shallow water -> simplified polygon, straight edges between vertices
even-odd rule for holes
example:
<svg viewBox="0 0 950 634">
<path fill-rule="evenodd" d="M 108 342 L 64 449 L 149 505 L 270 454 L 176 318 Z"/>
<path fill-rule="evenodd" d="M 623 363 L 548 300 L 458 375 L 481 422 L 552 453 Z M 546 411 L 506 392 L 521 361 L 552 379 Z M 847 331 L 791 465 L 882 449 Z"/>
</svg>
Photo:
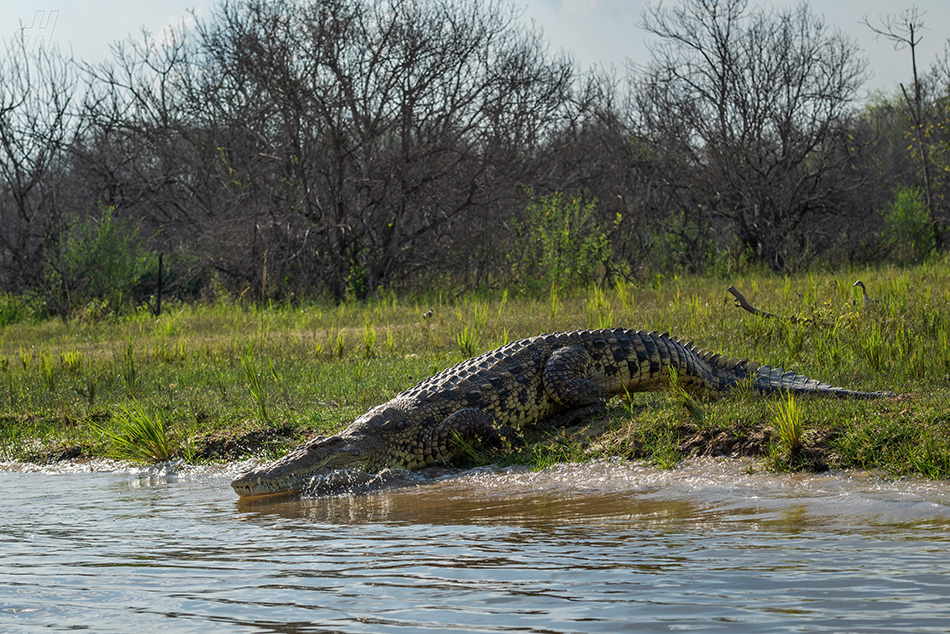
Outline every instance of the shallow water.
<svg viewBox="0 0 950 634">
<path fill-rule="evenodd" d="M 798 475 L 747 474 L 738 462 L 696 461 L 669 472 L 619 462 L 563 466 L 541 472 L 489 469 L 414 479 L 400 487 L 356 496 L 250 504 L 239 502 L 227 484 L 237 469 L 183 468 L 132 469 L 110 464 L 74 465 L 53 471 L 0 470 L 0 631 L 22 632 L 55 630 L 209 632 L 523 632 L 724 631 L 944 632 L 950 629 L 950 483 L 883 479 L 864 474 Z"/>
</svg>

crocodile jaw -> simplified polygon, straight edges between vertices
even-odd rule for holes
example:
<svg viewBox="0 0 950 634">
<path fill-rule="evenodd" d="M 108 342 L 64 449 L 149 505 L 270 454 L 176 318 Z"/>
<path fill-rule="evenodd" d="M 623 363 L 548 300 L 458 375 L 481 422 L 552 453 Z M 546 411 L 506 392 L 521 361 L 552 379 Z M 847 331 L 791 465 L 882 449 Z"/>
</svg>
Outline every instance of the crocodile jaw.
<svg viewBox="0 0 950 634">
<path fill-rule="evenodd" d="M 309 487 L 311 483 L 325 481 L 328 486 L 336 486 L 347 479 L 337 477 L 341 472 L 366 471 L 369 461 L 367 452 L 350 438 L 335 436 L 329 438 L 319 437 L 301 446 L 277 461 L 255 468 L 232 481 L 231 486 L 240 497 L 251 497 L 298 493 Z"/>
</svg>

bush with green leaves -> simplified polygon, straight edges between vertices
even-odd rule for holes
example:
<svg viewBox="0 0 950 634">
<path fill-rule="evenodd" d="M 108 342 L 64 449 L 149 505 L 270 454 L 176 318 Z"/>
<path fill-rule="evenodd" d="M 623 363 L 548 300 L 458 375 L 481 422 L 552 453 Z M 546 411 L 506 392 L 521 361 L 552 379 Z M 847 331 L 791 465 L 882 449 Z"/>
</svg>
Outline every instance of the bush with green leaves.
<svg viewBox="0 0 950 634">
<path fill-rule="evenodd" d="M 534 291 L 577 285 L 586 285 L 595 281 L 610 257 L 610 243 L 606 230 L 599 224 L 596 212 L 596 201 L 584 202 L 578 198 L 556 193 L 550 196 L 531 197 L 523 220 L 513 221 L 515 247 L 510 254 L 511 270 L 518 283 Z"/>
<path fill-rule="evenodd" d="M 895 190 L 893 202 L 882 213 L 886 228 L 885 240 L 898 260 L 916 262 L 932 251 L 934 244 L 934 235 L 923 191 L 918 187 L 902 187 Z"/>
<path fill-rule="evenodd" d="M 95 307 L 101 314 L 116 313 L 131 302 L 133 288 L 141 276 L 152 273 L 151 269 L 157 266 L 157 259 L 145 246 L 135 225 L 114 216 L 114 208 L 101 206 L 97 214 L 69 215 L 60 230 L 48 241 L 46 253 L 47 257 L 44 279 L 40 292 L 50 311 L 66 321 L 77 308 Z"/>
</svg>

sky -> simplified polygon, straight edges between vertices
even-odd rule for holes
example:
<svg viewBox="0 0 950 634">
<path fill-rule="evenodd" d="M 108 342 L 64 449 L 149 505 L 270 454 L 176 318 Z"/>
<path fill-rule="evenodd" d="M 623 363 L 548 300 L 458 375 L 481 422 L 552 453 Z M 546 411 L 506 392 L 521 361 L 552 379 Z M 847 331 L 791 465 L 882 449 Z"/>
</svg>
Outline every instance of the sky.
<svg viewBox="0 0 950 634">
<path fill-rule="evenodd" d="M 143 28 L 154 34 L 161 33 L 166 27 L 190 20 L 188 9 L 194 9 L 199 17 L 208 17 L 215 0 L 169 0 L 136 2 L 118 0 L 0 0 L 0 38 L 7 42 L 19 28 L 25 28 L 32 46 L 56 45 L 62 51 L 88 62 L 99 61 L 109 56 L 111 42 L 139 37 Z M 656 0 L 513 0 L 516 6 L 523 9 L 523 19 L 534 22 L 545 33 L 552 51 L 567 51 L 584 69 L 593 66 L 623 69 L 627 61 L 642 65 L 649 61 L 647 42 L 651 36 L 638 27 L 644 8 Z M 943 54 L 950 35 L 950 3 L 946 0 L 920 0 L 914 4 L 896 0 L 807 0 L 814 13 L 823 15 L 827 24 L 836 27 L 856 42 L 869 63 L 871 78 L 866 85 L 865 92 L 897 93 L 900 81 L 906 82 L 910 73 L 910 55 L 908 50 L 895 50 L 891 43 L 878 38 L 860 22 L 865 15 L 874 23 L 881 16 L 894 15 L 916 5 L 926 26 L 918 52 L 918 68 L 925 69 Z M 797 6 L 800 0 L 750 0 L 750 5 L 773 6 Z M 667 6 L 677 0 L 666 0 Z"/>
</svg>

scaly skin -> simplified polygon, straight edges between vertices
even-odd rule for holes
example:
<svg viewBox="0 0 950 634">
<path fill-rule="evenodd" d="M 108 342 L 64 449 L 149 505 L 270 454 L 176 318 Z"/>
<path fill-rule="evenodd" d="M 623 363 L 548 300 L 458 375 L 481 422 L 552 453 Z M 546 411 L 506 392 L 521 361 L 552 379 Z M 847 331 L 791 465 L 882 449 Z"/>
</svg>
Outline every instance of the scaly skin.
<svg viewBox="0 0 950 634">
<path fill-rule="evenodd" d="M 691 392 L 712 395 L 724 394 L 744 381 L 763 394 L 782 391 L 854 398 L 874 398 L 892 395 L 887 392 L 860 392 L 837 387 L 790 372 L 734 358 L 728 360 L 661 333 L 615 329 L 548 334 L 520 340 L 461 363 L 435 375 L 360 416 L 338 436 L 315 438 L 272 463 L 254 469 L 231 482 L 233 489 L 242 497 L 298 492 L 316 483 L 331 483 L 340 470 L 373 473 L 386 469 L 409 469 L 447 463 L 455 456 L 459 439 L 465 442 L 496 440 L 539 421 L 568 421 L 602 408 L 611 397 L 625 393 L 662 390 L 669 385 L 671 367 L 675 369 L 680 385 Z"/>
</svg>

